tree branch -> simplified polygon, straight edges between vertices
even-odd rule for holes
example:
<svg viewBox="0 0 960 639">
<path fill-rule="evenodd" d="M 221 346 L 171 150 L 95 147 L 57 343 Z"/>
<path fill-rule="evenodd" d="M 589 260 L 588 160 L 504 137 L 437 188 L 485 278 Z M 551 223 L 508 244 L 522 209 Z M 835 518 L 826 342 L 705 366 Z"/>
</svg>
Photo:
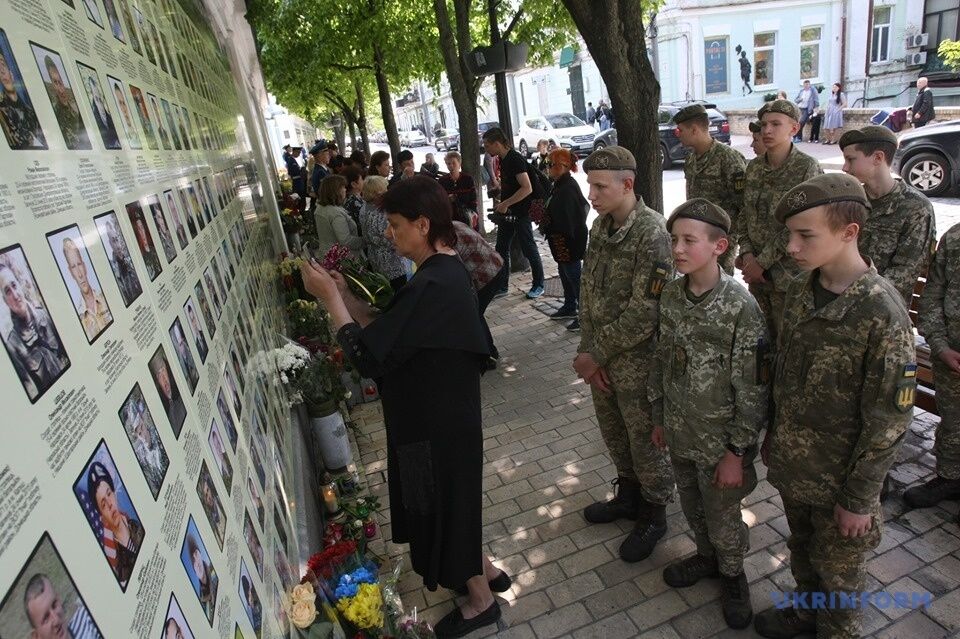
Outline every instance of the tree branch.
<svg viewBox="0 0 960 639">
<path fill-rule="evenodd" d="M 372 70 L 375 68 L 372 65 L 364 64 L 353 65 L 349 65 L 338 63 L 327 63 L 326 66 L 336 69 L 344 71 Z"/>
<path fill-rule="evenodd" d="M 507 28 L 502 32 L 501 37 L 502 40 L 507 40 L 511 33 L 518 23 L 520 18 L 524 15 L 524 10 L 522 6 L 521 6 L 516 13 Z"/>
</svg>

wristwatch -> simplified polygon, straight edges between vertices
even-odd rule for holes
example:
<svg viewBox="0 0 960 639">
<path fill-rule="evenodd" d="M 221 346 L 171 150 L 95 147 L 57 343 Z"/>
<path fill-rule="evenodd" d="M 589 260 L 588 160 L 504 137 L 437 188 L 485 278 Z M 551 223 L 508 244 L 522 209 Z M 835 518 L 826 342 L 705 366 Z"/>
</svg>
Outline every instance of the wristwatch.
<svg viewBox="0 0 960 639">
<path fill-rule="evenodd" d="M 728 443 L 725 448 L 738 457 L 742 457 L 747 453 L 747 448 L 739 447 L 731 443 Z"/>
</svg>

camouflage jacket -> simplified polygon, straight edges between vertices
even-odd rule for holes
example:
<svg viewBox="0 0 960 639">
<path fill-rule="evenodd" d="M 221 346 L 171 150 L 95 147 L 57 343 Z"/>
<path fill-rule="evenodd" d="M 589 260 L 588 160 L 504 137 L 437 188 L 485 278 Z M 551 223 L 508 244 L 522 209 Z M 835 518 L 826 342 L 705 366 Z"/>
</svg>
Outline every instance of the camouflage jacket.
<svg viewBox="0 0 960 639">
<path fill-rule="evenodd" d="M 728 443 L 744 448 L 754 445 L 766 419 L 769 388 L 769 367 L 765 359 L 770 350 L 766 324 L 757 302 L 744 287 L 731 276 L 721 272 L 721 280 L 706 298 L 697 303 L 691 302 L 686 296 L 686 277 L 666 283 L 660 302 L 660 323 L 653 367 L 649 377 L 648 397 L 653 406 L 653 424 L 663 425 L 672 455 L 712 467 L 724 456 Z"/>
<path fill-rule="evenodd" d="M 651 352 L 657 325 L 659 300 L 663 286 L 673 275 L 671 240 L 666 230 L 664 218 L 660 213 L 645 206 L 641 198 L 621 228 L 610 234 L 613 219 L 608 215 L 598 217 L 593 223 L 585 257 L 582 277 L 579 319 L 581 323 L 581 341 L 577 352 L 590 352 L 599 365 L 604 366 L 629 353 L 647 354 Z"/>
<path fill-rule="evenodd" d="M 960 351 L 960 223 L 948 230 L 941 239 L 928 274 L 925 288 L 921 297 L 918 316 L 919 330 L 929 344 L 933 356 L 937 357 L 948 348 Z"/>
<path fill-rule="evenodd" d="M 927 267 L 936 243 L 936 232 L 933 206 L 921 192 L 896 179 L 896 185 L 891 192 L 871 202 L 872 207 L 865 224 L 859 235 L 858 245 L 862 254 L 872 260 L 880 275 L 889 280 L 900 293 L 909 309 L 917 279 Z"/>
<path fill-rule="evenodd" d="M 776 357 L 774 395 L 776 409 L 770 451 L 768 479 L 785 496 L 800 502 L 830 509 L 835 503 L 854 513 L 868 514 L 877 506 L 883 481 L 897 454 L 911 420 L 916 381 L 914 340 L 908 316 L 895 288 L 872 267 L 838 297 L 820 309 L 815 309 L 812 282 L 819 270 L 796 279 L 788 290 Z"/>
<path fill-rule="evenodd" d="M 755 158 L 748 163 L 744 177 L 743 204 L 739 217 L 737 235 L 740 246 L 740 254 L 753 253 L 759 264 L 773 280 L 774 287 L 778 290 L 786 290 L 799 269 L 786 253 L 786 246 L 789 236 L 786 226 L 777 221 L 774 216 L 776 208 L 784 194 L 795 186 L 822 173 L 818 161 L 800 151 L 793 145 L 786 161 L 776 169 L 767 164 L 766 155 Z"/>
<path fill-rule="evenodd" d="M 737 219 L 741 210 L 746 162 L 744 156 L 738 151 L 725 144 L 715 141 L 705 153 L 698 158 L 694 152 L 685 159 L 684 170 L 686 182 L 686 199 L 703 198 L 716 204 L 725 210 L 730 218 L 735 232 Z"/>
</svg>

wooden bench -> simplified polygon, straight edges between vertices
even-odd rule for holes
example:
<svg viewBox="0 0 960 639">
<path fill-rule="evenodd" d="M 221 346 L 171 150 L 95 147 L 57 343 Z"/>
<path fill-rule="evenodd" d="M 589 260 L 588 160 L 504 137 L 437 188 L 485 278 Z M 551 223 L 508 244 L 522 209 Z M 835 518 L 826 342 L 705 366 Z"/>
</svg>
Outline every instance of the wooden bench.
<svg viewBox="0 0 960 639">
<path fill-rule="evenodd" d="M 916 341 L 917 389 L 915 399 L 915 406 L 925 411 L 939 415 L 936 403 L 930 347 L 921 337 L 917 336 Z M 918 279 L 913 292 L 909 313 L 913 327 L 917 326 L 919 306 L 919 300 L 926 283 L 926 271 Z"/>
</svg>

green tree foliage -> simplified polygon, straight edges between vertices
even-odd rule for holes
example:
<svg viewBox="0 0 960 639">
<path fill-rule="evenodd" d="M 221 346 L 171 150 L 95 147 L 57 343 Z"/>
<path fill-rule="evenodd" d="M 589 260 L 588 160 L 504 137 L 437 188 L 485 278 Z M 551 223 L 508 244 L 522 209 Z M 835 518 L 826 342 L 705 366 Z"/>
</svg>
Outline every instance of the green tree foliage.
<svg viewBox="0 0 960 639">
<path fill-rule="evenodd" d="M 960 72 L 960 41 L 944 40 L 939 44 L 938 53 L 946 65 L 955 71 Z"/>
</svg>

